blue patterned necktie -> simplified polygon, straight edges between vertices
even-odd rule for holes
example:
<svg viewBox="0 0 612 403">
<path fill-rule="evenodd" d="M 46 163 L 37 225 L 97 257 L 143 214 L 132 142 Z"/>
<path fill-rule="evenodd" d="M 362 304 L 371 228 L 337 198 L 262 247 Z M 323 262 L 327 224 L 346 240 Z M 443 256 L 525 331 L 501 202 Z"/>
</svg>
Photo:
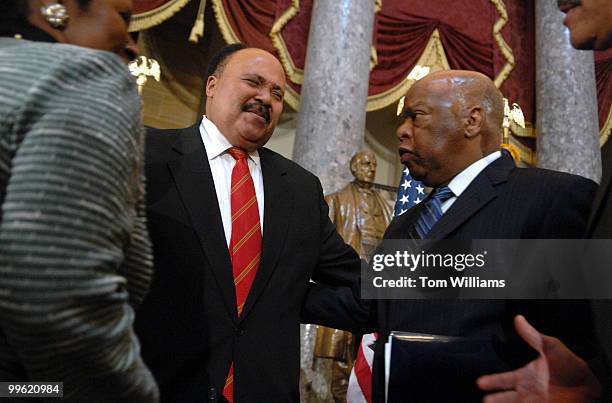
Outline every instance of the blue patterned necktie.
<svg viewBox="0 0 612 403">
<path fill-rule="evenodd" d="M 418 215 L 415 226 L 416 231 L 420 238 L 424 239 L 443 214 L 441 207 L 442 203 L 455 196 L 453 192 L 447 185 L 436 189 L 432 197 L 422 203 L 425 204 Z"/>
</svg>

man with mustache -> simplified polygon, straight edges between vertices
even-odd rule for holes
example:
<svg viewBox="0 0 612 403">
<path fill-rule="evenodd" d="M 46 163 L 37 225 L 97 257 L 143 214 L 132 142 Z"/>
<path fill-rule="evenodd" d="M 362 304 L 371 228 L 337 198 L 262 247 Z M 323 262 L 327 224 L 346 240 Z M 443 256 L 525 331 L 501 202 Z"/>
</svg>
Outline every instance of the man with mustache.
<svg viewBox="0 0 612 403">
<path fill-rule="evenodd" d="M 604 50 L 612 47 L 612 4 L 607 0 L 558 0 L 558 6 L 560 10 L 566 14 L 564 24 L 570 29 L 570 40 L 573 47 L 577 49 L 588 50 Z"/>
<path fill-rule="evenodd" d="M 345 307 L 358 316 L 368 312 L 361 309 L 357 295 L 360 261 L 355 251 L 344 243 L 331 223 L 319 180 L 311 173 L 263 146 L 272 135 L 281 114 L 286 81 L 282 66 L 274 56 L 263 50 L 236 44 L 224 48 L 211 60 L 206 85 L 206 113 L 200 122 L 189 128 L 173 130 L 150 129 L 147 136 L 146 160 L 148 219 L 153 246 L 155 275 L 150 293 L 137 315 L 136 329 L 142 344 L 143 357 L 158 381 L 162 401 L 174 403 L 224 399 L 230 402 L 298 402 L 300 315 L 308 314 L 309 318 L 340 329 L 353 330 L 344 315 L 335 312 L 334 306 Z M 338 302 L 329 309 L 317 311 L 317 301 L 330 299 Z"/>
<path fill-rule="evenodd" d="M 527 322 L 524 317 L 516 317 L 515 326 L 518 332 L 541 356 L 521 369 L 505 373 L 486 376 L 478 380 L 479 386 L 484 390 L 494 392 L 486 398 L 486 402 L 578 402 L 609 401 L 612 397 L 608 378 L 601 398 L 602 387 L 584 360 L 577 356 L 559 339 L 542 334 Z M 573 48 L 586 50 L 604 50 L 612 47 L 612 3 L 608 0 L 558 0 L 558 8 L 566 14 L 564 24 L 570 29 L 570 40 Z M 609 172 L 612 156 L 603 154 L 604 176 L 596 195 L 586 235 L 591 238 L 612 238 L 612 200 L 610 196 L 612 183 Z M 609 341 L 612 334 L 609 301 L 594 301 L 594 316 L 598 328 L 600 340 L 606 350 L 609 367 L 612 359 L 612 346 Z"/>
<path fill-rule="evenodd" d="M 429 197 L 411 210 L 393 220 L 385 234 L 385 239 L 538 239 L 579 237 L 586 228 L 589 208 L 596 188 L 595 183 L 579 176 L 537 168 L 517 168 L 509 155 L 500 153 L 500 132 L 503 116 L 503 98 L 489 77 L 476 72 L 451 70 L 432 73 L 414 84 L 406 95 L 400 126 L 397 130 L 401 160 L 408 168 L 413 178 L 434 189 Z M 429 370 L 422 369 L 410 380 L 414 386 L 406 391 L 406 399 L 417 402 L 472 402 L 480 400 L 483 396 L 474 383 L 477 372 L 516 367 L 529 359 L 519 344 L 513 342 L 512 321 L 516 314 L 527 311 L 539 326 L 564 339 L 583 354 L 591 356 L 587 329 L 578 324 L 582 307 L 547 302 L 491 300 L 426 299 L 422 300 L 381 300 L 376 303 L 379 340 L 386 340 L 390 331 L 403 331 L 463 338 L 483 345 L 483 350 L 474 361 L 467 357 L 449 366 L 443 358 L 425 357 L 423 361 Z M 373 375 L 375 401 L 384 401 L 384 343 L 377 343 Z"/>
</svg>

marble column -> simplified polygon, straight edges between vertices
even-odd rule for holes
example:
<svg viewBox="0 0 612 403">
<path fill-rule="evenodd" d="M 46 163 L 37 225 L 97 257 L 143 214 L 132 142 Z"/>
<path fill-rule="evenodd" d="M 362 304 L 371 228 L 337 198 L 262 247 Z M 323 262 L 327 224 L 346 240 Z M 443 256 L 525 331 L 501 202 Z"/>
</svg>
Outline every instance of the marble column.
<svg viewBox="0 0 612 403">
<path fill-rule="evenodd" d="M 353 154 L 362 148 L 365 126 L 370 57 L 370 50 L 374 18 L 374 0 L 315 0 L 311 20 L 304 77 L 301 94 L 301 101 L 293 157 L 295 161 L 318 176 L 321 180 L 325 194 L 338 190 L 352 179 L 349 168 L 349 161 Z"/>
<path fill-rule="evenodd" d="M 374 19 L 374 0 L 315 0 L 313 6 L 298 121 L 292 159 L 319 177 L 325 194 L 335 192 L 353 179 L 349 167 L 349 162 L 354 153 L 362 148 L 364 140 L 371 43 Z M 331 370 L 331 359 L 320 359 L 312 357 L 316 332 L 315 325 L 301 325 L 301 400 L 305 402 L 333 401 L 330 388 Z"/>
<path fill-rule="evenodd" d="M 545 168 L 577 174 L 599 182 L 601 174 L 601 155 L 599 147 L 599 137 L 594 58 L 592 51 L 579 51 L 572 48 L 569 39 L 569 31 L 562 23 L 564 14 L 558 10 L 555 0 L 539 0 L 535 2 L 536 22 L 536 100 L 538 137 L 537 141 L 538 165 Z"/>
</svg>

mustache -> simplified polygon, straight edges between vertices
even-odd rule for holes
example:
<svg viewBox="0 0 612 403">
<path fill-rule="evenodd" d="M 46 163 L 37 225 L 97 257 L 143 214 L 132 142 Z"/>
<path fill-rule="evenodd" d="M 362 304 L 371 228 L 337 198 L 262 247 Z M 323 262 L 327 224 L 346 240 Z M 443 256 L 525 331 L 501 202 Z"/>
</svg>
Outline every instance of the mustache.
<svg viewBox="0 0 612 403">
<path fill-rule="evenodd" d="M 557 0 L 558 8 L 562 9 L 564 8 L 568 8 L 577 7 L 582 5 L 582 0 Z"/>
<path fill-rule="evenodd" d="M 416 153 L 403 146 L 400 145 L 398 149 L 398 154 L 401 156 L 406 153 L 416 155 Z"/>
<path fill-rule="evenodd" d="M 270 121 L 270 112 L 271 106 L 263 104 L 262 102 L 254 101 L 245 104 L 242 109 L 243 112 L 254 112 L 263 116 L 267 123 L 271 122 Z"/>
</svg>

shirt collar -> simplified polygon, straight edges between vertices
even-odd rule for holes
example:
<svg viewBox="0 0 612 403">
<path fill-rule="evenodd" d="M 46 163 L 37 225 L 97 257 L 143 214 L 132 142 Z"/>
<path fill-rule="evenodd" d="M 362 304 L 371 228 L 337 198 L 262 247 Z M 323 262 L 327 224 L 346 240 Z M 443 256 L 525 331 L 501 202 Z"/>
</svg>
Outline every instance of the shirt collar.
<svg viewBox="0 0 612 403">
<path fill-rule="evenodd" d="M 476 177 L 483 170 L 490 164 L 502 156 L 500 151 L 496 151 L 480 159 L 469 166 L 457 175 L 449 182 L 448 186 L 453 192 L 456 197 L 459 197 Z"/>
<path fill-rule="evenodd" d="M 204 115 L 200 127 L 201 136 L 204 143 L 209 161 L 214 159 L 225 153 L 232 145 L 227 139 L 219 130 L 216 125 L 205 116 Z M 260 161 L 260 158 L 257 150 L 253 150 L 248 152 L 249 157 L 255 164 L 259 165 Z"/>
</svg>

